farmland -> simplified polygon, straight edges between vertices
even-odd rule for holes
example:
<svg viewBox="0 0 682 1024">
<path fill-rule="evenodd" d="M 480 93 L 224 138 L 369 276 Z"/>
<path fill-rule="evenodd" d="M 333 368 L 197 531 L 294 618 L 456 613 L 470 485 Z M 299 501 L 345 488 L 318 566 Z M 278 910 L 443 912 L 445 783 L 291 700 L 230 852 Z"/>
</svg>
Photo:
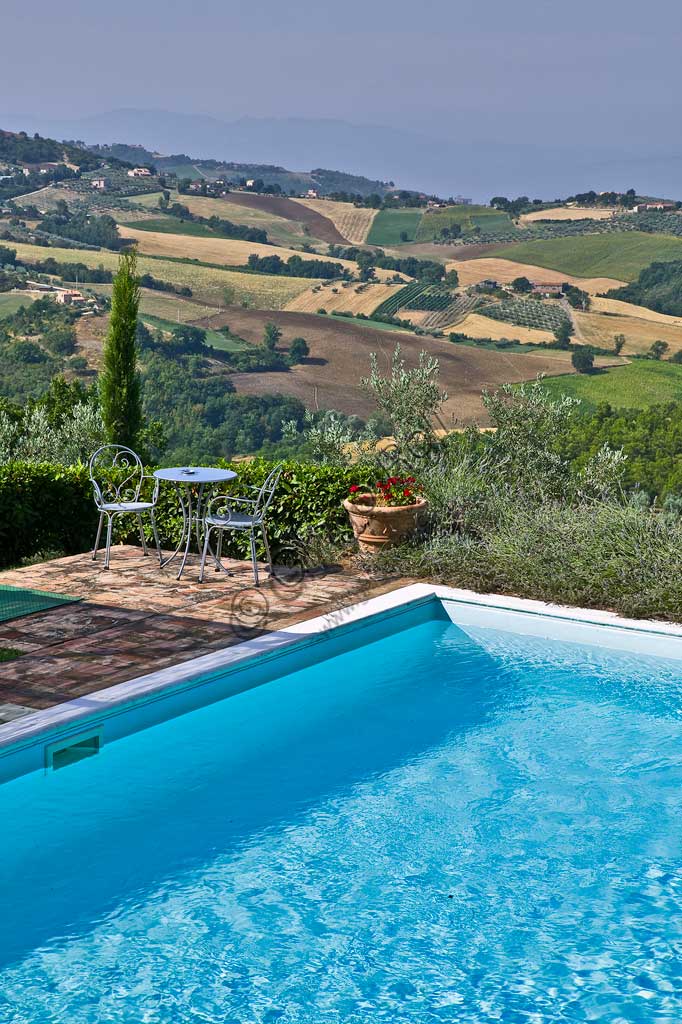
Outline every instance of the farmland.
<svg viewBox="0 0 682 1024">
<path fill-rule="evenodd" d="M 667 318 L 671 322 L 664 323 L 629 315 L 625 316 L 595 312 L 585 312 L 574 311 L 577 337 L 582 343 L 608 348 L 614 346 L 614 335 L 624 335 L 626 340 L 623 349 L 624 354 L 646 353 L 654 341 L 661 340 L 668 343 L 671 353 L 682 349 L 682 322 L 675 322 L 675 318 Z"/>
<path fill-rule="evenodd" d="M 619 285 L 614 278 L 599 277 L 591 278 L 577 277 L 567 273 L 548 270 L 544 267 L 501 258 L 483 257 L 473 259 L 448 261 L 445 268 L 457 270 L 461 285 L 466 286 L 479 283 L 486 279 L 492 279 L 502 283 L 509 283 L 519 276 L 526 276 L 533 281 L 560 284 L 566 281 L 592 294 L 604 292 Z M 574 243 L 576 239 L 570 239 L 570 244 Z"/>
<path fill-rule="evenodd" d="M 238 392 L 252 394 L 284 393 L 298 398 L 310 409 L 334 408 L 346 413 L 366 416 L 373 410 L 372 402 L 359 385 L 359 379 L 369 371 L 369 353 L 377 352 L 381 371 L 389 366 L 395 343 L 399 339 L 408 364 L 414 365 L 422 349 L 439 359 L 441 384 L 450 396 L 443 415 L 443 425 L 451 427 L 455 421 L 473 422 L 484 418 L 480 394 L 482 387 L 494 387 L 502 382 L 535 379 L 538 373 L 552 374 L 570 369 L 570 358 L 562 353 L 509 353 L 453 344 L 448 341 L 374 329 L 358 322 L 285 311 L 270 314 L 261 310 L 227 310 L 222 318 L 237 335 L 252 343 L 260 343 L 267 320 L 274 320 L 282 331 L 284 346 L 295 336 L 304 336 L 310 345 L 311 359 L 285 373 L 239 374 L 231 377 Z M 221 315 L 211 317 L 210 323 L 215 328 L 221 321 Z"/>
<path fill-rule="evenodd" d="M 464 234 L 470 231 L 479 226 L 484 234 L 486 229 L 499 230 L 513 230 L 513 224 L 507 213 L 483 206 L 473 206 L 462 205 L 426 211 L 420 222 L 416 237 L 417 241 L 431 241 L 439 238 L 443 229 L 458 225 Z"/>
<path fill-rule="evenodd" d="M 302 225 L 312 237 L 327 243 L 344 244 L 346 240 L 340 233 L 331 219 L 321 213 L 285 196 L 262 195 L 246 192 L 230 192 L 229 197 L 230 204 L 253 210 L 257 210 L 269 215 L 274 215 Z"/>
<path fill-rule="evenodd" d="M 0 320 L 13 315 L 22 306 L 26 306 L 30 305 L 36 295 L 28 294 L 0 293 Z"/>
<path fill-rule="evenodd" d="M 325 283 L 300 294 L 287 304 L 286 309 L 292 311 L 315 313 L 322 307 L 329 312 L 334 310 L 356 314 L 371 315 L 378 305 L 400 290 L 399 285 L 366 283 L 361 285 L 353 281 L 353 283 Z"/>
<path fill-rule="evenodd" d="M 505 339 L 516 340 L 524 344 L 531 343 L 535 344 L 550 343 L 554 341 L 554 335 L 550 331 L 517 326 L 501 321 L 494 320 L 478 313 L 469 313 L 465 318 L 452 325 L 442 328 L 446 334 L 452 331 L 464 334 L 472 338 L 489 338 L 495 340 L 501 340 Z"/>
<path fill-rule="evenodd" d="M 366 239 L 368 244 L 383 246 L 391 246 L 400 245 L 402 241 L 414 241 L 422 215 L 421 210 L 404 209 L 384 209 L 377 212 Z M 402 234 L 406 235 L 406 239 L 401 238 Z"/>
<path fill-rule="evenodd" d="M 264 309 L 280 309 L 298 294 L 309 289 L 314 282 L 309 279 L 243 273 L 215 268 L 181 260 L 155 258 L 141 255 L 138 260 L 138 270 L 175 285 L 190 286 L 195 301 L 222 306 L 227 305 L 225 297 L 226 289 L 230 291 L 229 303 L 243 303 Z M 97 267 L 101 265 L 110 270 L 116 270 L 119 260 L 116 254 L 107 250 L 96 251 L 75 249 L 46 248 L 22 243 L 11 243 L 20 259 L 28 261 L 44 260 L 47 254 L 62 262 L 79 261 L 90 267 Z"/>
<path fill-rule="evenodd" d="M 123 230 L 124 235 L 128 229 L 147 231 L 177 235 L 186 235 L 196 237 L 206 237 L 213 238 L 221 236 L 204 224 L 168 216 L 159 216 L 119 222 L 119 228 Z"/>
<path fill-rule="evenodd" d="M 505 322 L 511 325 L 552 332 L 569 321 L 567 315 L 558 303 L 533 300 L 513 299 L 485 306 L 481 311 L 483 316 Z"/>
<path fill-rule="evenodd" d="M 299 256 L 302 260 L 320 258 L 317 254 L 308 254 L 255 242 L 219 238 L 215 236 L 208 238 L 141 230 L 139 226 L 123 228 L 122 236 L 136 240 L 140 253 L 149 255 L 178 257 L 231 266 L 247 265 L 249 255 L 254 254 L 263 257 L 277 255 L 285 261 L 292 256 Z M 338 263 L 354 273 L 357 268 L 355 262 L 335 259 L 331 262 Z"/>
<path fill-rule="evenodd" d="M 616 299 L 594 296 L 591 302 L 591 311 L 637 318 L 671 326 L 676 325 L 682 326 L 682 317 L 673 316 L 653 310 L 643 306 Z"/>
<path fill-rule="evenodd" d="M 597 220 L 608 220 L 613 218 L 615 210 L 606 208 L 555 207 L 526 213 L 520 215 L 519 220 L 520 225 L 532 223 L 539 221 L 564 221 L 588 219 Z"/>
<path fill-rule="evenodd" d="M 607 369 L 594 374 L 586 374 L 555 377 L 544 382 L 548 391 L 555 396 L 563 394 L 578 398 L 588 405 L 596 405 L 604 401 L 614 407 L 627 408 L 644 408 L 657 403 L 682 401 L 682 367 L 671 363 L 638 359 L 624 366 Z"/>
<path fill-rule="evenodd" d="M 287 201 L 285 210 L 289 216 L 282 216 L 268 209 L 236 201 L 237 193 L 230 193 L 225 197 L 207 197 L 195 194 L 179 194 L 173 191 L 170 202 L 178 202 L 185 206 L 195 215 L 208 218 L 215 216 L 232 221 L 234 223 L 267 231 L 269 241 L 281 246 L 298 248 L 307 243 L 319 248 L 326 248 L 326 242 L 316 237 L 304 220 L 306 213 L 300 213 L 300 219 L 293 219 L 293 215 L 299 213 L 292 201 Z M 160 193 L 148 196 L 136 197 L 136 201 L 155 211 Z M 278 197 L 254 196 L 249 198 L 266 200 Z"/>
<path fill-rule="evenodd" d="M 377 212 L 375 209 L 364 207 L 355 207 L 354 204 L 324 199 L 311 199 L 302 198 L 292 200 L 330 219 L 343 237 L 353 244 L 361 244 L 365 242 Z"/>
<path fill-rule="evenodd" d="M 609 277 L 629 281 L 633 280 L 643 268 L 655 261 L 682 259 L 682 239 L 671 235 L 653 234 L 633 231 L 628 232 L 560 238 L 516 243 L 497 249 L 494 256 L 582 277 Z"/>
</svg>

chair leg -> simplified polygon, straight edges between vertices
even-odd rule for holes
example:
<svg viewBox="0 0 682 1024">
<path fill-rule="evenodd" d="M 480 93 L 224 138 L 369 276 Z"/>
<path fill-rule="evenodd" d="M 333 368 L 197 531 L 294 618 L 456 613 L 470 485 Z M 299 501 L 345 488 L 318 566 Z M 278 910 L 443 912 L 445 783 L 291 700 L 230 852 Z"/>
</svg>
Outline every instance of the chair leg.
<svg viewBox="0 0 682 1024">
<path fill-rule="evenodd" d="M 163 560 L 162 552 L 160 546 L 157 528 L 156 525 L 154 509 L 150 509 L 150 516 L 152 528 L 153 535 L 156 547 L 159 560 L 159 564 L 161 565 Z"/>
<path fill-rule="evenodd" d="M 223 541 L 223 531 L 219 529 L 215 557 L 215 572 L 219 572 L 221 569 L 222 541 Z"/>
<path fill-rule="evenodd" d="M 100 542 L 103 523 L 104 517 L 104 512 L 100 512 L 99 521 L 94 548 L 92 554 L 92 561 L 96 560 Z"/>
<path fill-rule="evenodd" d="M 141 514 L 138 514 L 137 516 L 139 527 L 140 536 L 144 557 L 148 556 L 148 552 L 144 530 L 142 518 Z"/>
<path fill-rule="evenodd" d="M 108 516 L 106 547 L 104 568 L 109 570 L 111 540 L 112 534 L 113 518 L 112 516 Z"/>
<path fill-rule="evenodd" d="M 204 583 L 204 572 L 210 537 L 210 529 L 207 525 L 205 532 L 204 541 L 201 558 L 200 566 L 199 583 Z"/>
<path fill-rule="evenodd" d="M 256 545 L 255 534 L 252 528 L 250 535 L 250 546 L 254 577 L 254 583 L 257 588 L 259 585 L 259 580 L 257 560 Z"/>
<path fill-rule="evenodd" d="M 261 528 L 264 544 L 268 567 L 269 577 L 274 575 L 271 552 L 270 551 L 265 524 L 266 523 L 261 523 Z"/>
</svg>

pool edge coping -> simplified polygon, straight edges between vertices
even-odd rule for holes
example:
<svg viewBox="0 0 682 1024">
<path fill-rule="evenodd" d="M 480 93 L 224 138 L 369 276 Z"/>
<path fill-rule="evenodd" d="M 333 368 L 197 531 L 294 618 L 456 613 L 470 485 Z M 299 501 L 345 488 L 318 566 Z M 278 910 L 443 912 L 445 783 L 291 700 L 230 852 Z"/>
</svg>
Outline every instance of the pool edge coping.
<svg viewBox="0 0 682 1024">
<path fill-rule="evenodd" d="M 580 608 L 497 594 L 485 594 L 438 584 L 412 583 L 389 592 L 265 633 L 258 637 L 148 673 L 26 715 L 0 726 L 0 758 L 41 741 L 41 737 L 59 730 L 78 729 L 84 721 L 106 715 L 125 705 L 161 696 L 202 676 L 230 668 L 257 656 L 281 653 L 294 644 L 321 637 L 331 631 L 375 615 L 430 600 L 447 601 L 595 626 L 609 627 L 656 636 L 682 639 L 682 624 L 626 618 L 609 611 Z"/>
</svg>

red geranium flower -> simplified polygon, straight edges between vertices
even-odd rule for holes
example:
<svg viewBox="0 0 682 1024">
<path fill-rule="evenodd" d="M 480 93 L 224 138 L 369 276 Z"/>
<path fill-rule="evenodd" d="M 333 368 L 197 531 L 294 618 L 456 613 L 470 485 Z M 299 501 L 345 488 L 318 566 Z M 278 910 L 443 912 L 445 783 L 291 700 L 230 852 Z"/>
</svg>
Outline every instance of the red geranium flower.
<svg viewBox="0 0 682 1024">
<path fill-rule="evenodd" d="M 359 491 L 360 490 L 359 486 L 355 485 L 351 485 L 349 491 L 350 489 L 350 493 L 355 493 Z"/>
</svg>

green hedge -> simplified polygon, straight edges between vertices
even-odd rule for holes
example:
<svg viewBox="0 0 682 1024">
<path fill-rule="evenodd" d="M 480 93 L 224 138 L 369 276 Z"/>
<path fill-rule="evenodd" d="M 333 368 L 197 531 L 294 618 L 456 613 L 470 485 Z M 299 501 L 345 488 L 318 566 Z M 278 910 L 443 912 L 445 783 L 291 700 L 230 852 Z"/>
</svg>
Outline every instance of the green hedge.
<svg viewBox="0 0 682 1024">
<path fill-rule="evenodd" d="M 65 467 L 51 464 L 12 463 L 0 467 L 0 568 L 15 564 L 36 553 L 57 550 L 70 554 L 88 551 L 94 540 L 98 519 L 86 466 Z M 369 478 L 349 469 L 292 462 L 287 462 L 268 516 L 268 532 L 274 557 L 290 563 L 310 532 L 337 539 L 349 534 L 349 524 L 341 503 L 352 483 L 367 483 Z M 163 546 L 175 546 L 179 538 L 182 520 L 175 490 L 170 484 L 162 484 L 157 512 L 157 521 Z M 234 494 L 247 493 L 250 485 L 260 485 L 274 464 L 264 460 L 257 459 L 232 464 L 221 460 L 218 465 L 234 469 L 239 475 L 229 488 Z M 134 517 L 120 517 L 117 521 L 116 540 L 139 543 Z M 248 545 L 245 537 L 226 533 L 224 551 L 228 555 L 246 557 Z"/>
</svg>

